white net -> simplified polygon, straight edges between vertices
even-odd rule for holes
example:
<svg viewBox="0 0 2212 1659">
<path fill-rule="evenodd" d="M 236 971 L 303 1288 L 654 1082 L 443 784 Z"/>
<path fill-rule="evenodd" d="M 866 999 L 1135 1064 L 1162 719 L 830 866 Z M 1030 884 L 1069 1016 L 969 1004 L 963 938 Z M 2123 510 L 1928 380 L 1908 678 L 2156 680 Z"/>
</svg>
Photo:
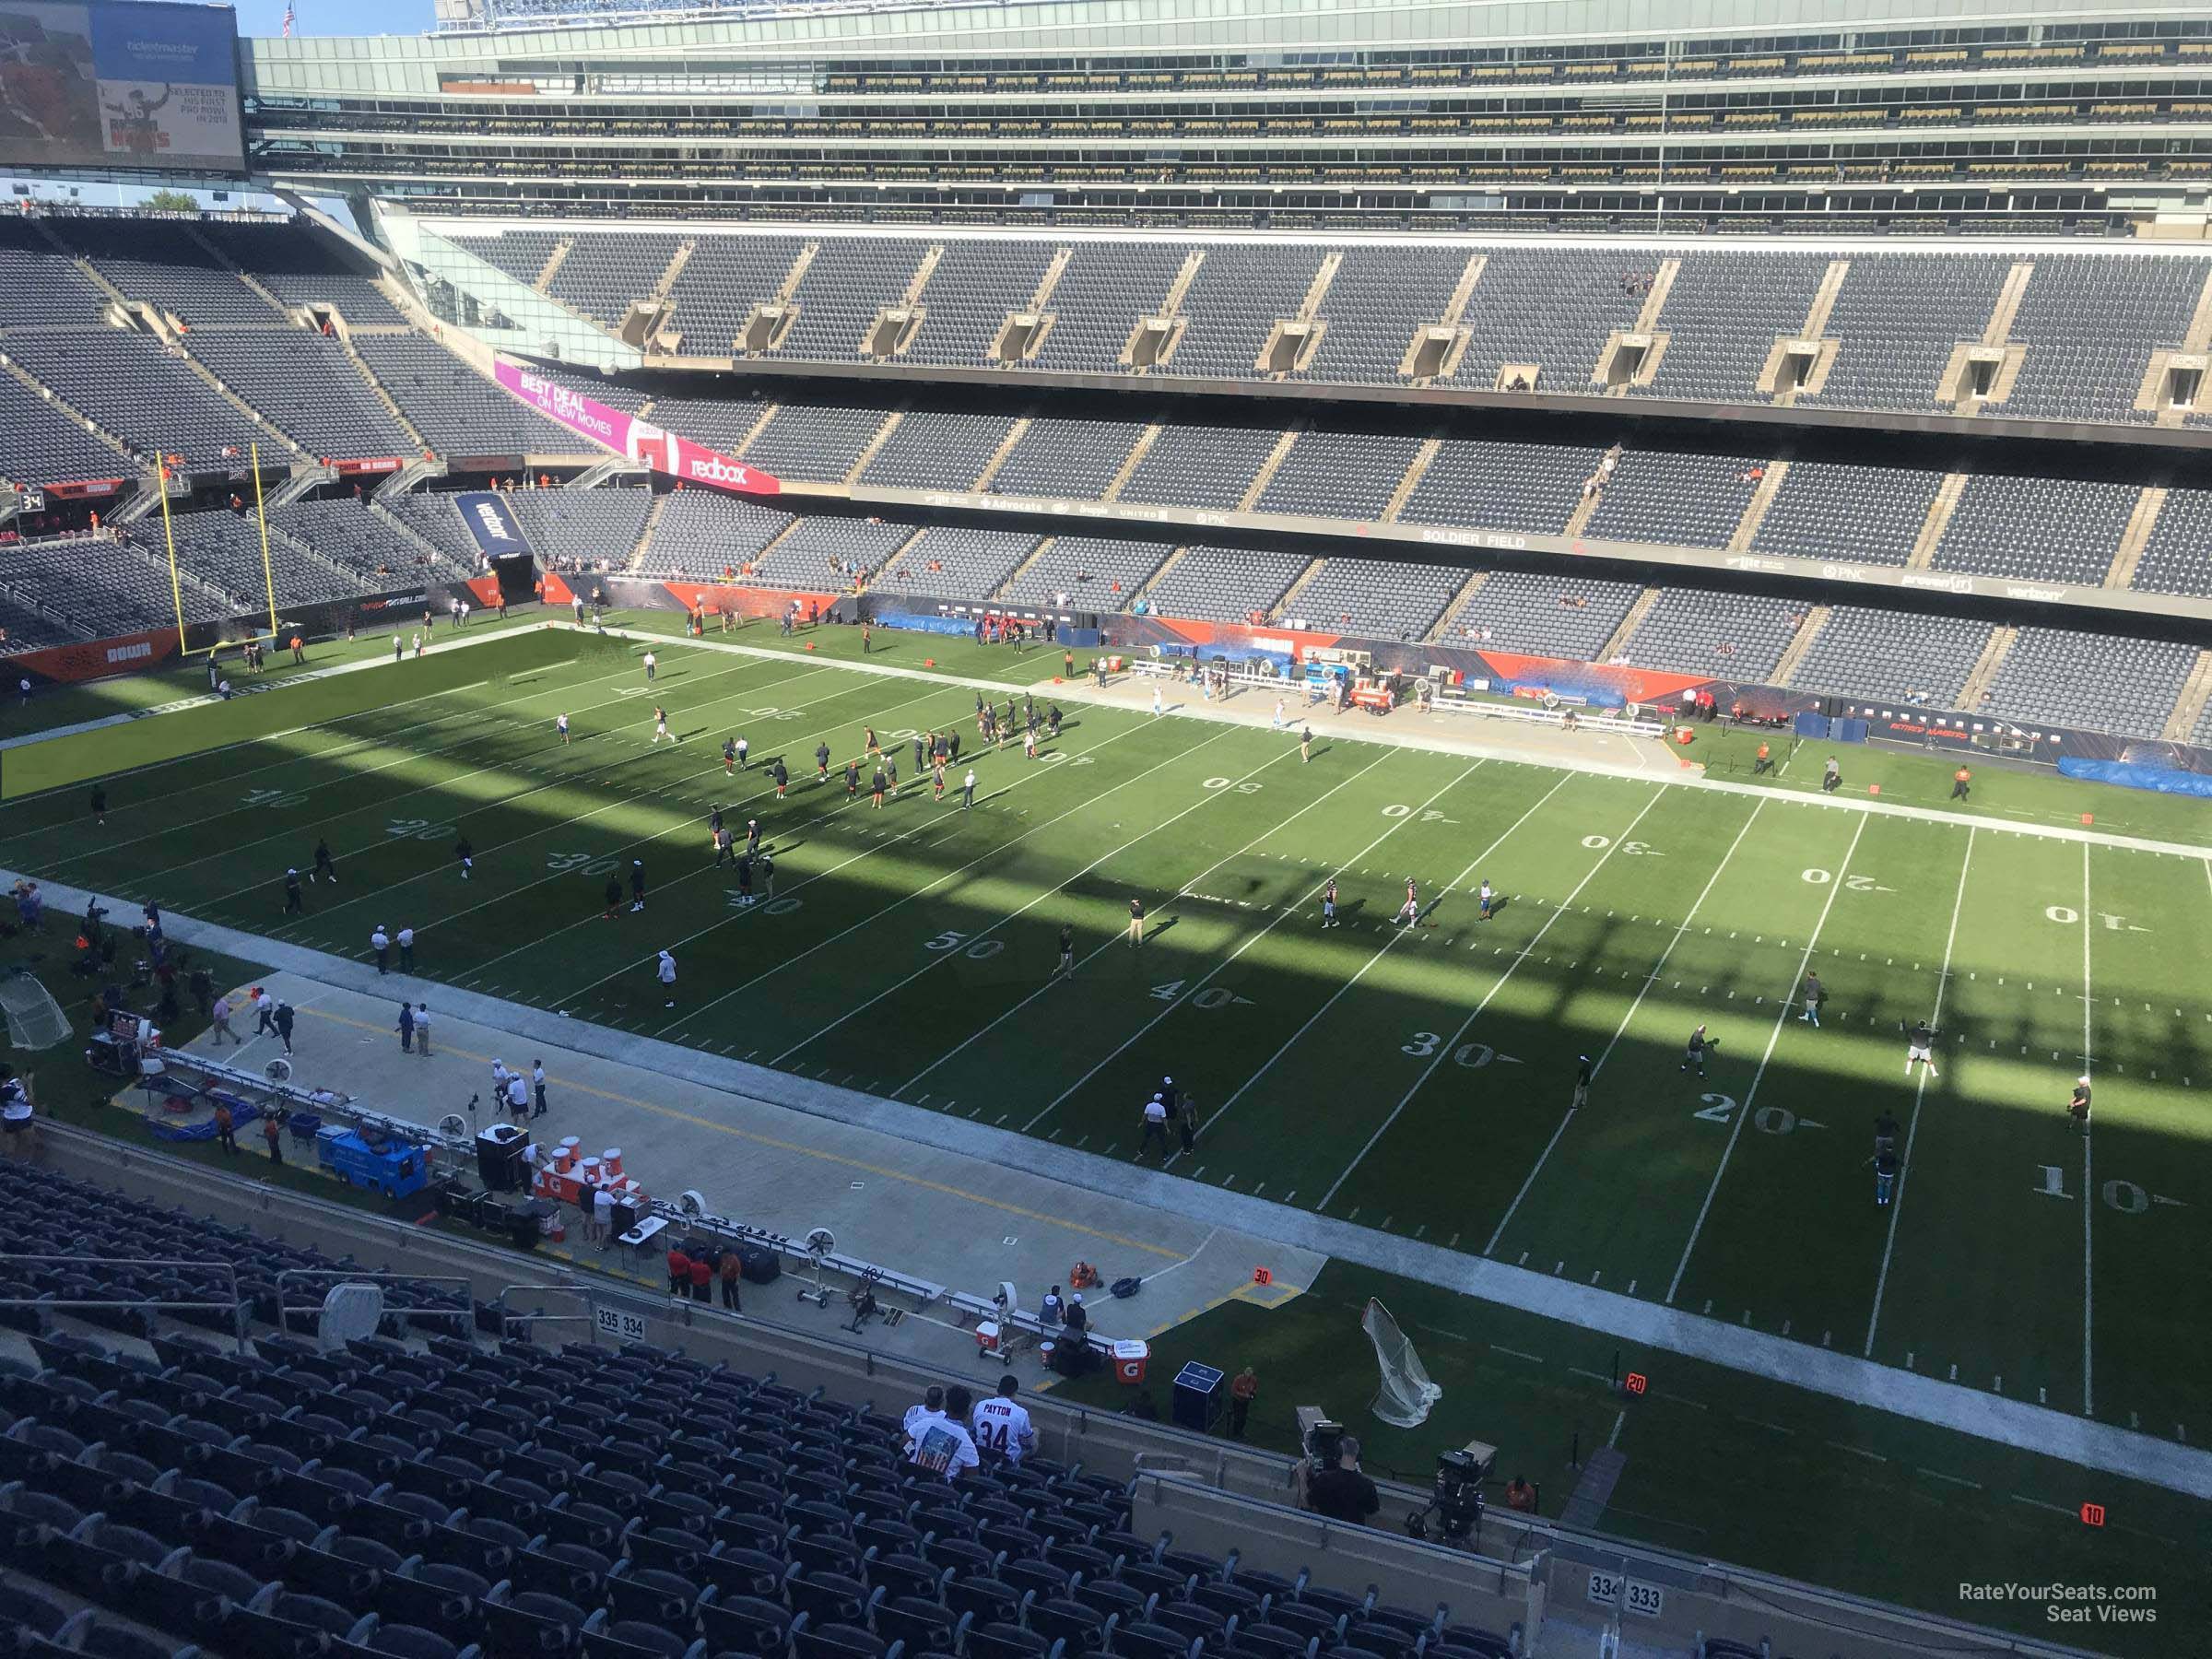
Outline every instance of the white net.
<svg viewBox="0 0 2212 1659">
<path fill-rule="evenodd" d="M 20 972 L 0 981 L 0 1011 L 4 1011 L 11 1048 L 38 1050 L 51 1047 L 70 1037 L 70 1025 L 60 1006 L 38 979 Z"/>
<path fill-rule="evenodd" d="M 1378 1300 L 1370 1299 L 1360 1324 L 1373 1344 L 1381 1371 L 1380 1388 L 1371 1408 L 1378 1418 L 1395 1427 L 1409 1428 L 1423 1423 L 1443 1391 L 1429 1377 L 1412 1345 L 1390 1312 Z"/>
</svg>

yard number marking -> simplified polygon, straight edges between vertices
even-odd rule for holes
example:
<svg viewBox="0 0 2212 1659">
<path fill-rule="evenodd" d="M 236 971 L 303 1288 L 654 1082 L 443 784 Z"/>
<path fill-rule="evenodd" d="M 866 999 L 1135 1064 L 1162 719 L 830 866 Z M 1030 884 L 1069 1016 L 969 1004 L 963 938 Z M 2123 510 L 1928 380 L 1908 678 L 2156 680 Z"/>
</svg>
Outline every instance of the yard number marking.
<svg viewBox="0 0 2212 1659">
<path fill-rule="evenodd" d="M 1255 782 L 1238 782 L 1223 775 L 1204 780 L 1203 787 L 1210 791 L 1233 789 L 1236 793 L 1246 794 L 1256 794 L 1263 786 Z"/>
<path fill-rule="evenodd" d="M 969 945 L 960 954 L 971 959 L 985 960 L 999 954 L 1005 947 L 1005 941 L 994 938 L 982 938 Z M 937 952 L 950 951 L 960 946 L 969 935 L 957 930 L 947 930 L 925 943 L 924 948 Z"/>
<path fill-rule="evenodd" d="M 1842 885 L 1845 889 L 1856 892 L 1893 892 L 1897 889 L 1877 884 L 1873 877 L 1864 875 L 1850 875 L 1844 878 Z M 1821 886 L 1827 885 L 1834 879 L 1831 872 L 1820 867 L 1808 867 L 1801 872 L 1801 880 L 1809 885 Z"/>
<path fill-rule="evenodd" d="M 2137 1183 L 2114 1178 L 2102 1183 L 2100 1195 L 2109 1208 L 2124 1215 L 2146 1214 L 2154 1197 Z M 2040 1184 L 2030 1189 L 2033 1194 L 2071 1200 L 2075 1195 L 2065 1190 L 2063 1167 L 2039 1164 Z"/>
<path fill-rule="evenodd" d="M 1627 856 L 1664 856 L 1648 843 L 1633 840 L 1621 841 L 1618 851 Z M 1582 838 L 1582 845 L 1587 850 L 1601 851 L 1612 844 L 1610 838 L 1597 833 Z"/>
</svg>

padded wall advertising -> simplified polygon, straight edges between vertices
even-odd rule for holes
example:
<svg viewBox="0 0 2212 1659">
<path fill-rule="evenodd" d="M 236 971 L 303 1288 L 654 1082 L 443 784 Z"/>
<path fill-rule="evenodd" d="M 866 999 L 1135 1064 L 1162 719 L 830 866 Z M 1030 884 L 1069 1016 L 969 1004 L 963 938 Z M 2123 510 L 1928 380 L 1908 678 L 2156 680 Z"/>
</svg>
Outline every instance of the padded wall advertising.
<svg viewBox="0 0 2212 1659">
<path fill-rule="evenodd" d="M 0 168 L 26 171 L 116 169 L 236 173 L 243 168 L 236 62 L 236 14 L 230 7 L 146 0 L 97 0 L 82 5 L 0 0 Z"/>
</svg>

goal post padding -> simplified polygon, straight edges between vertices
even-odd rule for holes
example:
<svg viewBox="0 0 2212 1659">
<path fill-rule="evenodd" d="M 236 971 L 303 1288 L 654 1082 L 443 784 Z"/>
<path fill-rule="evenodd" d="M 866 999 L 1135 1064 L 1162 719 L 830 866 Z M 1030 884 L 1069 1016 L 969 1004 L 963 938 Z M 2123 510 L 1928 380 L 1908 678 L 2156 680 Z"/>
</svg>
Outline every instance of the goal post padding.
<svg viewBox="0 0 2212 1659">
<path fill-rule="evenodd" d="M 1371 1407 L 1377 1418 L 1394 1427 L 1409 1428 L 1424 1423 L 1442 1392 L 1425 1371 L 1411 1342 L 1380 1300 L 1369 1300 L 1360 1324 L 1373 1345 L 1381 1372 L 1380 1387 Z"/>
</svg>

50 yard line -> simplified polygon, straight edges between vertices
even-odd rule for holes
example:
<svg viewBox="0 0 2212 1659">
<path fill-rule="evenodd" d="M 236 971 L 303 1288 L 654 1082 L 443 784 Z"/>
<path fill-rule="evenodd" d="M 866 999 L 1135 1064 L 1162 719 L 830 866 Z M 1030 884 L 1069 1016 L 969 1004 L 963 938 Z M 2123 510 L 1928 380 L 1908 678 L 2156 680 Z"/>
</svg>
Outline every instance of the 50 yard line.
<svg viewBox="0 0 2212 1659">
<path fill-rule="evenodd" d="M 1904 1199 L 1911 1173 L 1913 1149 L 1929 1074 L 1927 1065 L 1923 1065 L 1908 1124 L 1907 1145 L 1899 1168 L 1888 1226 L 1863 1355 L 1871 1359 Z M 1931 1030 L 1939 1037 L 1949 970 L 1977 831 L 1970 830 L 1930 1019 Z"/>
</svg>

